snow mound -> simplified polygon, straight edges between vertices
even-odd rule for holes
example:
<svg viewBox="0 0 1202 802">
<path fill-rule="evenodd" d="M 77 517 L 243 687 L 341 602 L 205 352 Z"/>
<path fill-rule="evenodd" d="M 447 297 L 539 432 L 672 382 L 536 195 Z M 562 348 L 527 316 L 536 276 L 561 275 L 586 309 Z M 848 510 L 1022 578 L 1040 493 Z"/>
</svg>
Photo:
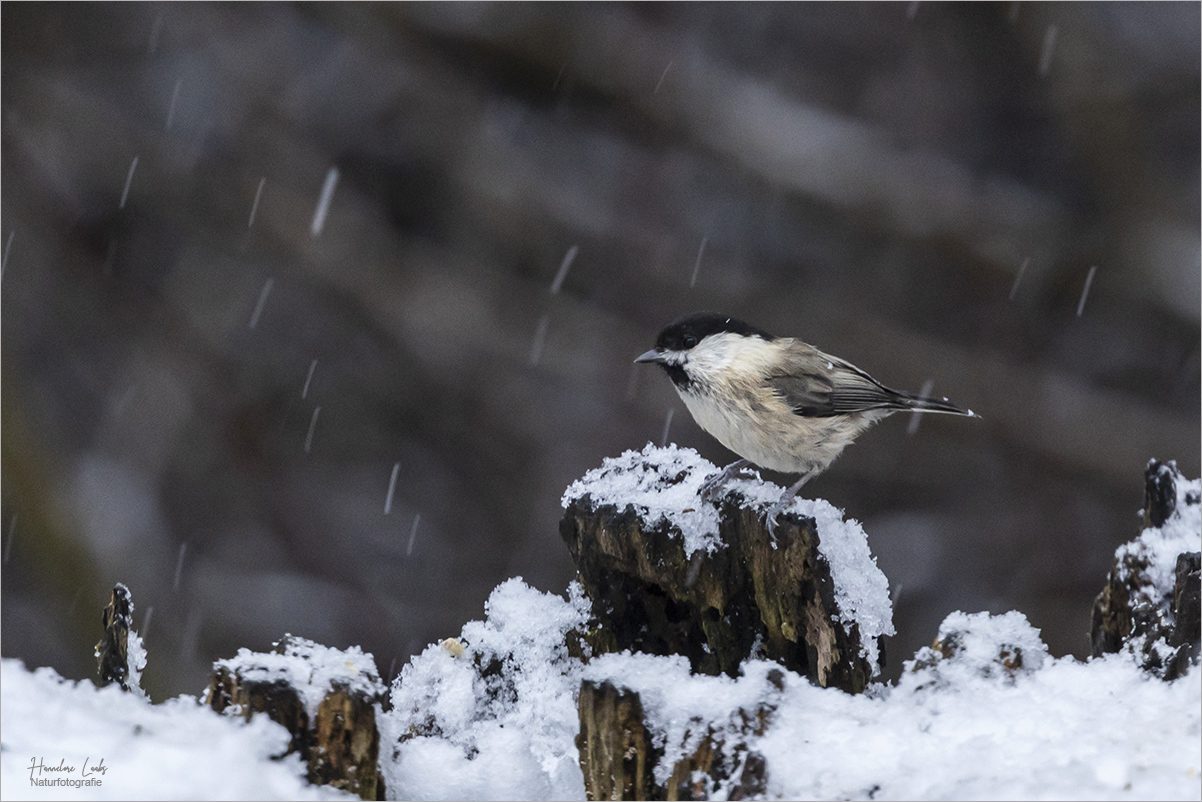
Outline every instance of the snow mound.
<svg viewBox="0 0 1202 802">
<path fill-rule="evenodd" d="M 718 469 L 694 450 L 673 445 L 660 448 L 649 442 L 641 451 L 628 450 L 618 457 L 605 459 L 601 467 L 591 471 L 568 487 L 560 503 L 566 508 L 571 502 L 588 496 L 593 506 L 613 505 L 621 509 L 632 505 L 647 528 L 655 527 L 666 521 L 682 533 L 687 556 L 703 550 L 709 554 L 720 548 L 718 505 L 704 502 L 699 497 L 700 485 Z M 872 666 L 879 666 L 877 638 L 895 634 L 888 581 L 872 556 L 862 525 L 825 500 L 796 498 L 786 510 L 815 520 L 818 536 L 818 550 L 829 566 L 841 624 L 859 626 L 862 653 Z M 747 504 L 760 510 L 778 501 L 785 489 L 763 480 L 734 479 L 727 484 L 726 492 L 740 494 Z"/>
<path fill-rule="evenodd" d="M 357 645 L 345 650 L 328 647 L 289 634 L 276 644 L 273 652 L 254 652 L 245 648 L 240 649 L 235 657 L 214 662 L 214 669 L 224 669 L 241 677 L 244 682 L 283 682 L 296 690 L 306 708 L 310 721 L 314 721 L 320 704 L 327 694 L 337 687 L 372 698 L 383 698 L 385 691 L 372 655 L 364 652 Z"/>
<path fill-rule="evenodd" d="M 224 717 L 199 704 L 195 698 L 183 697 L 153 706 L 144 697 L 123 691 L 116 685 L 98 689 L 89 681 L 69 682 L 47 667 L 30 672 L 19 660 L 0 660 L 0 708 L 3 712 L 3 747 L 0 751 L 0 797 L 7 799 L 357 799 L 353 796 L 328 787 L 311 786 L 305 779 L 306 768 L 296 753 L 282 758 L 291 738 L 285 729 L 262 715 L 249 722 Z M 62 779 L 75 785 L 39 786 L 30 781 Z M 30 766 L 37 761 L 48 767 L 67 766 L 71 771 L 40 771 Z"/>
<path fill-rule="evenodd" d="M 582 631 L 591 609 L 578 584 L 571 584 L 568 600 L 532 589 L 518 578 L 509 579 L 494 590 L 486 605 L 487 620 L 466 623 L 459 638 L 428 647 L 403 668 L 392 688 L 392 709 L 381 717 L 381 765 L 390 797 L 402 799 L 583 799 L 585 793 L 574 740 L 579 724 L 576 702 L 582 662 L 568 653 L 567 642 Z"/>
<path fill-rule="evenodd" d="M 921 686 L 931 682 L 943 686 L 956 683 L 967 684 L 977 679 L 991 681 L 1001 678 L 1012 682 L 1017 675 L 1041 669 L 1048 657 L 1048 649 L 1041 639 L 1038 630 L 1030 625 L 1025 615 L 1015 610 L 996 616 L 985 612 L 972 614 L 957 612 L 948 615 L 940 626 L 934 646 L 921 648 L 913 660 L 904 664 L 908 673 L 903 675 L 900 685 L 905 688 L 917 681 Z"/>
<path fill-rule="evenodd" d="M 1086 663 L 1044 656 L 1036 633 L 1021 617 L 954 614 L 942 631 L 948 636 L 971 624 L 960 650 L 939 662 L 940 682 L 921 684 L 915 674 L 893 689 L 878 685 L 873 693 L 855 695 L 811 685 L 805 678 L 767 661 L 747 661 L 739 678 L 691 676 L 683 658 L 624 654 L 598 657 L 585 668 L 584 678 L 638 692 L 653 745 L 665 753 L 653 776 L 662 786 L 677 761 L 695 752 L 709 732 L 725 775 L 717 780 L 694 773 L 690 783 L 704 786 L 710 798 L 727 798 L 735 790 L 750 756 L 762 758 L 764 785 L 749 792 L 771 799 L 1199 799 L 1202 764 L 1202 685 L 1197 671 L 1171 683 L 1149 678 L 1129 655 L 1112 655 Z M 1036 659 L 1025 660 L 1021 672 L 994 671 L 985 676 L 976 670 L 991 663 L 988 656 L 1016 643 Z"/>
</svg>

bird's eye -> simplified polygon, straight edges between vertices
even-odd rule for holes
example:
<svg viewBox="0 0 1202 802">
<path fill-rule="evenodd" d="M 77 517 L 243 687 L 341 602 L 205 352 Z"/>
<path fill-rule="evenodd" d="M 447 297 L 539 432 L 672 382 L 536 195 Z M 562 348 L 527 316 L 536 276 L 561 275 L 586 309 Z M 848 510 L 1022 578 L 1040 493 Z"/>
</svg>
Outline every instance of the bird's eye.
<svg viewBox="0 0 1202 802">
<path fill-rule="evenodd" d="M 689 335 L 683 338 L 683 345 L 685 349 L 690 349 L 697 345 L 697 338 L 691 335 Z"/>
</svg>

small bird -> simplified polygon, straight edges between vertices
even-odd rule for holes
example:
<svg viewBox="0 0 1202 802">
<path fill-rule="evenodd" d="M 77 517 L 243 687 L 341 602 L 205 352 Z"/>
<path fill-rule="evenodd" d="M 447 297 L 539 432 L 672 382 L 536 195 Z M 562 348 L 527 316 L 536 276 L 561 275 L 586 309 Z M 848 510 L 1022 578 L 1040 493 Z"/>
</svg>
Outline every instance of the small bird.
<svg viewBox="0 0 1202 802">
<path fill-rule="evenodd" d="M 860 433 L 896 411 L 932 412 L 979 417 L 944 400 L 922 397 L 890 389 L 857 367 L 797 339 L 777 337 L 737 319 L 712 313 L 696 313 L 676 320 L 661 331 L 654 348 L 636 358 L 635 362 L 658 363 L 665 371 L 698 425 L 741 458 L 705 481 L 701 490 L 703 498 L 712 498 L 719 487 L 749 465 L 801 476 L 766 513 L 769 532 L 775 538 L 776 516 L 790 504 L 805 483 L 826 469 Z"/>
</svg>

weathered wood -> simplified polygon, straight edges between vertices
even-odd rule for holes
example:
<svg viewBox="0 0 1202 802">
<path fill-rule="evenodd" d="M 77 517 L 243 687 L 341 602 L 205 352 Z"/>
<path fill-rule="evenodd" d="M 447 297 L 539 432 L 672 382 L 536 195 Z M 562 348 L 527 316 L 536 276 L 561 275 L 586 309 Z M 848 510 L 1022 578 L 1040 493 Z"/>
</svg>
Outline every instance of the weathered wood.
<svg viewBox="0 0 1202 802">
<path fill-rule="evenodd" d="M 215 712 L 237 715 L 249 720 L 256 714 L 264 714 L 287 730 L 292 737 L 285 753 L 299 752 L 306 760 L 313 743 L 308 714 L 297 690 L 286 681 L 278 680 L 267 682 L 248 680 L 224 666 L 215 666 L 205 701 Z"/>
<path fill-rule="evenodd" d="M 351 683 L 332 680 L 317 691 L 324 694 L 312 716 L 305 700 L 312 688 L 299 688 L 286 669 L 278 668 L 274 655 L 288 655 L 303 660 L 308 650 L 324 648 L 300 639 L 284 638 L 271 653 L 260 655 L 243 650 L 234 661 L 223 661 L 216 663 L 205 702 L 216 711 L 251 719 L 256 714 L 264 714 L 284 727 L 292 736 L 285 754 L 297 752 L 308 765 L 307 779 L 312 783 L 330 785 L 370 800 L 384 799 L 384 783 L 378 767 L 379 735 L 376 719 L 376 706 L 385 696 L 377 674 L 365 677 L 353 687 Z"/>
<path fill-rule="evenodd" d="M 309 781 L 318 784 L 327 784 L 359 795 L 365 799 L 383 799 L 383 782 L 378 769 L 379 736 L 373 701 L 340 687 L 323 699 L 319 706 L 313 731 L 314 743 L 309 759 Z"/>
<path fill-rule="evenodd" d="M 95 645 L 95 654 L 98 665 L 98 683 L 102 687 L 116 682 L 126 691 L 130 690 L 129 661 L 129 636 L 132 625 L 132 617 L 133 607 L 130 592 L 124 584 L 118 583 L 114 588 L 109 602 L 102 612 L 103 638 Z"/>
<path fill-rule="evenodd" d="M 654 748 L 644 723 L 644 714 L 638 695 L 631 691 L 618 689 L 608 681 L 598 684 L 586 681 L 582 685 L 579 698 L 581 727 L 576 739 L 587 795 L 590 800 L 643 800 L 661 798 L 652 780 L 652 769 L 662 752 Z"/>
<path fill-rule="evenodd" d="M 592 602 L 596 621 L 587 638 L 595 654 L 631 650 L 660 655 L 686 655 L 695 673 L 737 675 L 739 665 L 756 651 L 824 687 L 836 687 L 852 693 L 863 691 L 874 670 L 862 653 L 858 626 L 845 627 L 839 619 L 829 567 L 820 550 L 815 521 L 794 515 L 781 515 L 775 549 L 760 512 L 742 505 L 742 496 L 732 491 L 721 504 L 720 537 L 724 547 L 713 553 L 686 555 L 682 538 L 665 521 L 654 527 L 646 526 L 632 507 L 595 506 L 588 494 L 570 502 L 559 528 L 577 566 L 579 580 Z"/>
</svg>

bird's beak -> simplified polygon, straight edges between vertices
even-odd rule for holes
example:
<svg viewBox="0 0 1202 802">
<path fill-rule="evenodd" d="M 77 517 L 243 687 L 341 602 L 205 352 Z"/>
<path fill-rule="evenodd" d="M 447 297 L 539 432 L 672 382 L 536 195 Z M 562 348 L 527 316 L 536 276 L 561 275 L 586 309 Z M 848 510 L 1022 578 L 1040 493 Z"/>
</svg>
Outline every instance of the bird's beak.
<svg viewBox="0 0 1202 802">
<path fill-rule="evenodd" d="M 665 358 L 665 353 L 655 349 L 652 349 L 642 354 L 633 361 L 636 363 L 652 363 L 657 362 L 662 363 Z"/>
</svg>

